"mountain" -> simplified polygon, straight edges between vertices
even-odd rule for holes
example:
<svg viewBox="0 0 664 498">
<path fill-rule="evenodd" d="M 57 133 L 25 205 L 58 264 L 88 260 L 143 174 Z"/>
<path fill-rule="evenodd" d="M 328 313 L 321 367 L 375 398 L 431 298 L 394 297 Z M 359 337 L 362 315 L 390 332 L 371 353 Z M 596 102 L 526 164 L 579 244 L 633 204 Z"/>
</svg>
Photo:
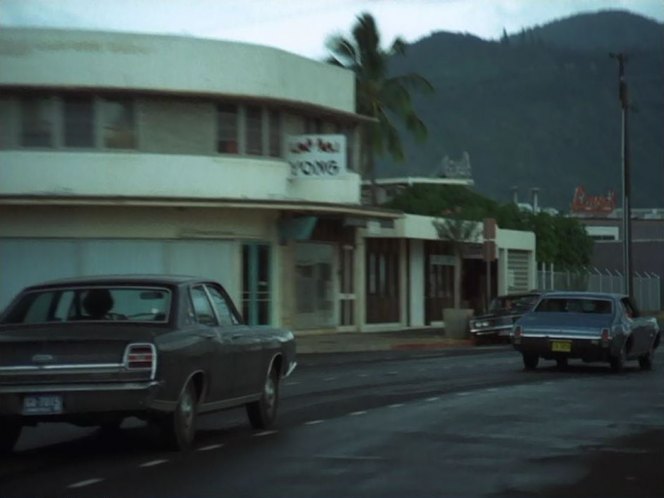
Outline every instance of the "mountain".
<svg viewBox="0 0 664 498">
<path fill-rule="evenodd" d="M 650 50 L 655 47 L 664 48 L 664 28 L 655 21 L 638 15 L 623 11 L 603 11 L 595 13 L 587 13 L 555 21 L 543 26 L 536 27 L 526 31 L 527 35 L 549 44 L 573 50 L 602 51 L 631 51 Z M 518 40 L 521 34 L 510 37 L 514 40 Z"/>
<path fill-rule="evenodd" d="M 609 188 L 621 193 L 621 114 L 618 96 L 618 63 L 609 57 L 609 51 L 627 51 L 626 76 L 633 108 L 629 118 L 634 207 L 664 207 L 664 25 L 630 13 L 610 11 L 571 17 L 505 37 L 500 41 L 488 41 L 469 35 L 438 32 L 409 46 L 405 57 L 396 57 L 390 62 L 393 74 L 416 72 L 427 78 L 437 90 L 433 95 L 414 95 L 415 109 L 428 127 L 429 137 L 425 143 L 416 143 L 404 131 L 403 136 L 407 159 L 403 165 L 384 158 L 378 165 L 378 176 L 433 176 L 439 171 L 443 157 L 460 159 L 466 151 L 469 155 L 477 191 L 498 200 L 510 200 L 512 186 L 519 186 L 521 199 L 532 187 L 540 187 L 540 203 L 567 210 L 576 185 L 584 185 L 590 194 L 605 193 Z"/>
</svg>

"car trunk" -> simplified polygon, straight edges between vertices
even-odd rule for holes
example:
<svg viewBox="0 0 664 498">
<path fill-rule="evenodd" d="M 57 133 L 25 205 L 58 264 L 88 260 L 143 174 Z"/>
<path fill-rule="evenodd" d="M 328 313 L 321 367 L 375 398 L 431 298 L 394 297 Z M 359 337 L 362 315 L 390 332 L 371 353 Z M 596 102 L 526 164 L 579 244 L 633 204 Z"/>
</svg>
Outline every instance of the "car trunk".
<svg viewBox="0 0 664 498">
<path fill-rule="evenodd" d="M 601 329 L 610 327 L 612 322 L 612 316 L 608 314 L 574 313 L 565 312 L 534 312 L 525 316 L 521 319 L 520 324 L 523 328 L 524 334 L 537 334 L 555 336 L 555 335 L 576 336 L 580 338 L 589 337 L 598 337 L 601 333 Z"/>
<path fill-rule="evenodd" d="M 0 328 L 0 384 L 52 383 L 67 382 L 112 382 L 145 380 L 149 378 L 149 372 L 127 370 L 123 364 L 126 346 L 131 343 L 152 343 L 156 331 L 154 326 L 147 326 L 139 324 L 93 323 L 57 324 L 35 325 L 5 325 Z"/>
</svg>

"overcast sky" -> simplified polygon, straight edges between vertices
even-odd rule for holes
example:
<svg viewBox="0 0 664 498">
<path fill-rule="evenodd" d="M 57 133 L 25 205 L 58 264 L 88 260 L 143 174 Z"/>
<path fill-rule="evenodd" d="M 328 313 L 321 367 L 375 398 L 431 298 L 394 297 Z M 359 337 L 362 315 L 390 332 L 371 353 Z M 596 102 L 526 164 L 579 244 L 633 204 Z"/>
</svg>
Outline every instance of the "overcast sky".
<svg viewBox="0 0 664 498">
<path fill-rule="evenodd" d="M 435 31 L 446 31 L 471 33 L 486 39 L 498 39 L 504 28 L 509 33 L 581 12 L 591 12 L 607 9 L 624 9 L 664 22 L 664 0 L 288 0 L 0 0 L 0 26 L 32 26 L 177 34 L 248 42 L 277 47 L 312 58 L 322 58 L 325 53 L 325 39 L 332 33 L 347 33 L 357 14 L 366 11 L 372 13 L 377 20 L 385 45 L 399 34 L 407 41 L 415 41 Z"/>
</svg>

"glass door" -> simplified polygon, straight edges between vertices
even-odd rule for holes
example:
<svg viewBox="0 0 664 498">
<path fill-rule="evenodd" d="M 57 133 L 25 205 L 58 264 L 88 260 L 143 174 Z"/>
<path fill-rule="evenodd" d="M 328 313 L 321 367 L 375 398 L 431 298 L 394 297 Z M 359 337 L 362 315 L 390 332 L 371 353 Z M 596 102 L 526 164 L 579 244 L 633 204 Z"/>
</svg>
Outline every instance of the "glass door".
<svg viewBox="0 0 664 498">
<path fill-rule="evenodd" d="M 261 243 L 244 243 L 242 251 L 242 276 L 243 280 L 242 301 L 242 314 L 246 324 L 251 325 L 269 325 L 271 320 L 270 310 L 271 306 L 270 265 L 270 245 Z"/>
</svg>

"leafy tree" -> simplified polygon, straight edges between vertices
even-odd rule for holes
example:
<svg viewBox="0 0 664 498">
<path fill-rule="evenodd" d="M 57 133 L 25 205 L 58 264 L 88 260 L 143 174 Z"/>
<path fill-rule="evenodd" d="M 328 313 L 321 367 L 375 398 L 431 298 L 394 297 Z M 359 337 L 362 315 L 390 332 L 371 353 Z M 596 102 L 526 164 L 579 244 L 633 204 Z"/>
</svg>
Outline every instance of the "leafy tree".
<svg viewBox="0 0 664 498">
<path fill-rule="evenodd" d="M 560 268 L 574 269 L 589 265 L 592 252 L 592 241 L 578 220 L 560 215 L 553 216 L 543 212 L 535 214 L 521 210 L 512 203 L 501 204 L 462 186 L 416 185 L 408 188 L 386 206 L 413 214 L 438 217 L 443 213 L 454 213 L 455 218 L 476 222 L 488 218 L 495 218 L 499 228 L 531 231 L 535 233 L 537 241 L 537 258 L 538 262 L 553 263 Z M 461 241 L 469 238 L 457 237 Z M 439 229 L 439 237 L 450 239 L 442 236 Z"/>
<path fill-rule="evenodd" d="M 410 91 L 432 91 L 433 87 L 425 78 L 415 73 L 394 76 L 389 73 L 388 61 L 392 56 L 405 54 L 406 44 L 400 37 L 395 39 L 389 49 L 385 50 L 381 46 L 380 34 L 372 15 L 368 13 L 361 13 L 352 28 L 352 37 L 348 38 L 341 35 L 334 35 L 328 38 L 326 45 L 331 54 L 328 62 L 352 70 L 356 77 L 356 102 L 357 112 L 375 119 L 375 121 L 366 125 L 362 131 L 362 174 L 372 180 L 372 202 L 376 205 L 375 170 L 375 158 L 387 154 L 401 163 L 405 158 L 401 140 L 393 119 L 397 119 L 419 140 L 425 140 L 427 133 L 426 127 L 413 109 Z"/>
</svg>

